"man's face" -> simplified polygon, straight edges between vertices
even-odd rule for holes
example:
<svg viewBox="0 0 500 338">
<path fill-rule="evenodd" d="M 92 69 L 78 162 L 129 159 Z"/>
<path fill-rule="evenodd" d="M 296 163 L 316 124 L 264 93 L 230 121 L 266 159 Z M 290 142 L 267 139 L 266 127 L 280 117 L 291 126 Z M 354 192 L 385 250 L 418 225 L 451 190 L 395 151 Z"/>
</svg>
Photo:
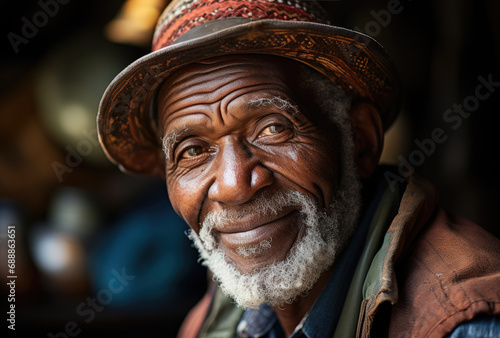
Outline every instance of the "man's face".
<svg viewBox="0 0 500 338">
<path fill-rule="evenodd" d="M 259 212 L 259 201 L 287 192 L 297 192 L 313 201 L 320 210 L 328 209 L 333 199 L 338 182 L 338 137 L 310 121 L 306 106 L 299 106 L 297 102 L 304 102 L 286 81 L 286 75 L 276 59 L 253 58 L 224 58 L 187 67 L 177 72 L 164 83 L 159 93 L 159 120 L 165 136 L 166 168 L 166 181 L 169 195 L 174 209 L 198 235 L 207 217 L 221 211 L 238 216 L 211 229 L 216 243 L 231 264 L 243 274 L 285 259 L 293 246 L 304 234 L 304 224 L 299 205 L 293 203 L 274 212 Z"/>
</svg>

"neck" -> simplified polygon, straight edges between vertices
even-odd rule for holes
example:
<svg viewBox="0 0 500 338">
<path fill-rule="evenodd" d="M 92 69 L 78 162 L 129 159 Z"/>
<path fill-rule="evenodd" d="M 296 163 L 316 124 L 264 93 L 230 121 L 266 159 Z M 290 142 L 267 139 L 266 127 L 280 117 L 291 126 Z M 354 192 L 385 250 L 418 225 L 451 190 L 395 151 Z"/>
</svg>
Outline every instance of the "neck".
<svg viewBox="0 0 500 338">
<path fill-rule="evenodd" d="M 291 335 L 297 326 L 312 307 L 314 303 L 319 296 L 321 292 L 327 284 L 333 272 L 333 266 L 323 273 L 312 289 L 304 296 L 300 297 L 297 301 L 291 304 L 286 304 L 273 308 L 283 329 L 287 337 Z"/>
</svg>

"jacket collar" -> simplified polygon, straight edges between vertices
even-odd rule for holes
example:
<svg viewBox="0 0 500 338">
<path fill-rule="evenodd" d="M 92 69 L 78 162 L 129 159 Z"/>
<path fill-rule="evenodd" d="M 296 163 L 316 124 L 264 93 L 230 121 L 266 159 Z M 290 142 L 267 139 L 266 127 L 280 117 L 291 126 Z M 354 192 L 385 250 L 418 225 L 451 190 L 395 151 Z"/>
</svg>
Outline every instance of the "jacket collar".
<svg viewBox="0 0 500 338">
<path fill-rule="evenodd" d="M 437 194 L 435 189 L 431 184 L 417 176 L 413 175 L 409 179 L 407 187 L 399 205 L 397 213 L 384 236 L 382 246 L 374 256 L 364 282 L 362 291 L 363 299 L 358 324 L 358 336 L 368 337 L 376 316 L 384 303 L 396 304 L 398 297 L 398 292 L 395 269 L 396 264 L 400 258 L 404 256 L 410 245 L 435 211 L 437 204 Z M 394 193 L 392 188 L 388 188 L 387 194 Z"/>
</svg>

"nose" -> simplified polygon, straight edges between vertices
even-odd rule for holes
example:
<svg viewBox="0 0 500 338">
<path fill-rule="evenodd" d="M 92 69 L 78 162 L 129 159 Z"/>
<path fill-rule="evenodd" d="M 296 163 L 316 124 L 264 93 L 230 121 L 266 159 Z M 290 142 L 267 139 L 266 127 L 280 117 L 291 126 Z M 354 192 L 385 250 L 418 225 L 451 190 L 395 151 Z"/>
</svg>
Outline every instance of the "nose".
<svg viewBox="0 0 500 338">
<path fill-rule="evenodd" d="M 217 156 L 215 178 L 209 189 L 208 196 L 211 201 L 233 205 L 241 204 L 249 201 L 256 192 L 263 188 L 272 184 L 274 179 L 273 173 L 261 163 L 256 155 L 252 153 L 246 144 L 236 139 L 230 139 L 222 145 Z"/>
</svg>

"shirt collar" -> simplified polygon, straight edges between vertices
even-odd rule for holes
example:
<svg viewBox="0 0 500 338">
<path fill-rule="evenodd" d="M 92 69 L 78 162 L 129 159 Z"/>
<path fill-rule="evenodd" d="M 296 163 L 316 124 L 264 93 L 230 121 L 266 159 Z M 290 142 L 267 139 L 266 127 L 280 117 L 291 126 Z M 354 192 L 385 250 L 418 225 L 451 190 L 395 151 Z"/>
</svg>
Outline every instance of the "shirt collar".
<svg viewBox="0 0 500 338">
<path fill-rule="evenodd" d="M 269 304 L 265 303 L 261 304 L 258 310 L 253 309 L 249 309 L 245 311 L 242 318 L 239 323 L 237 327 L 237 337 L 243 338 L 252 337 L 262 337 L 270 331 L 277 321 L 277 317 L 272 307 Z"/>
</svg>

